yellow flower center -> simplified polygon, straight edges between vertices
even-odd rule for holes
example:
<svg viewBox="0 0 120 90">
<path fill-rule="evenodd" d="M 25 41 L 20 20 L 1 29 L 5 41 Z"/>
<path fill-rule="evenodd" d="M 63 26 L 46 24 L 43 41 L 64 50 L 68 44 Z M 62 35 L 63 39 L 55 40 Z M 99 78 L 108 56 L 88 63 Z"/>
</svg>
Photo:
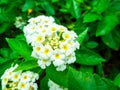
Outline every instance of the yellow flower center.
<svg viewBox="0 0 120 90">
<path fill-rule="evenodd" d="M 21 83 L 20 87 L 23 88 L 25 88 L 27 86 L 23 83 Z"/>
<path fill-rule="evenodd" d="M 16 75 L 15 73 L 14 78 L 17 79 L 18 77 L 17 73 Z"/>
<path fill-rule="evenodd" d="M 9 75 L 12 75 L 12 72 L 10 70 Z"/>
<path fill-rule="evenodd" d="M 31 85 L 29 89 L 30 90 L 34 90 L 34 89 Z"/>
<path fill-rule="evenodd" d="M 50 52 L 49 49 L 45 49 L 44 52 L 44 54 L 48 54 Z"/>
<path fill-rule="evenodd" d="M 40 25 L 39 27 L 41 30 L 42 26 L 42 25 Z"/>
<path fill-rule="evenodd" d="M 51 29 L 54 33 L 56 31 L 56 27 L 52 27 Z"/>
<path fill-rule="evenodd" d="M 65 34 L 64 38 L 65 36 L 65 39 L 69 39 L 70 37 L 70 35 L 69 34 Z"/>
<path fill-rule="evenodd" d="M 35 30 L 35 27 L 30 28 L 33 30 Z"/>
<path fill-rule="evenodd" d="M 47 59 L 43 59 L 43 62 L 48 62 L 48 60 Z"/>
<path fill-rule="evenodd" d="M 55 56 L 58 60 L 60 58 L 60 54 L 56 53 L 58 54 L 55 54 Z"/>
<path fill-rule="evenodd" d="M 41 42 L 43 38 L 41 37 L 43 36 L 39 36 L 38 38 L 37 36 L 37 41 L 40 42 Z"/>
<path fill-rule="evenodd" d="M 37 47 L 36 50 L 38 52 L 42 49 L 39 47 Z"/>
<path fill-rule="evenodd" d="M 32 20 L 33 23 L 37 22 L 35 21 L 37 20 Z"/>
<path fill-rule="evenodd" d="M 60 31 L 64 31 L 64 28 L 62 27 L 60 27 Z"/>
<path fill-rule="evenodd" d="M 46 29 L 43 29 L 42 32 L 45 33 L 46 31 Z"/>
<path fill-rule="evenodd" d="M 67 45 L 63 45 L 63 48 L 66 52 L 68 50 L 68 46 Z"/>
<path fill-rule="evenodd" d="M 27 75 L 26 75 L 22 78 L 26 80 L 28 77 Z"/>
<path fill-rule="evenodd" d="M 45 20 L 45 23 L 48 23 L 48 20 Z"/>
<path fill-rule="evenodd" d="M 9 80 L 6 78 L 3 79 L 4 83 L 5 83 Z"/>
</svg>

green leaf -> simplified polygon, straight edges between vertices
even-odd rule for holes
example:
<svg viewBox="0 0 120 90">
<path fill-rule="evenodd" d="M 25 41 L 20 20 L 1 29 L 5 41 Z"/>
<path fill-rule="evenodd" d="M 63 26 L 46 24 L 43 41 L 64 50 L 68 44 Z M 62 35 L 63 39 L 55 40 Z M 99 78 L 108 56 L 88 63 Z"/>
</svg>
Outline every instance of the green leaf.
<svg viewBox="0 0 120 90">
<path fill-rule="evenodd" d="M 16 51 L 14 51 L 10 53 L 10 57 L 8 57 L 12 60 L 13 59 L 17 59 L 19 55 Z"/>
<path fill-rule="evenodd" d="M 115 28 L 112 33 L 112 35 L 116 43 L 119 44 L 120 47 L 120 31 L 118 29 L 120 28 Z"/>
<path fill-rule="evenodd" d="M 81 65 L 79 71 L 84 72 L 93 73 L 93 68 L 94 70 L 93 66 Z"/>
<path fill-rule="evenodd" d="M 70 67 L 69 69 L 68 76 L 68 90 L 80 90 L 78 89 L 85 90 L 97 90 L 97 86 L 96 85 L 95 80 L 92 74 L 88 73 L 85 73 L 79 72 L 74 69 Z"/>
<path fill-rule="evenodd" d="M 113 35 L 111 34 L 113 33 L 108 33 L 110 34 L 107 34 L 103 36 L 102 37 L 102 41 L 109 47 L 115 50 L 118 50 L 119 46 L 119 44 L 117 44 L 115 40 Z"/>
<path fill-rule="evenodd" d="M 1 48 L 0 51 L 0 55 L 2 55 L 2 57 L 9 57 L 9 55 L 11 51 L 9 48 Z"/>
<path fill-rule="evenodd" d="M 80 3 L 84 3 L 84 0 L 75 0 Z"/>
<path fill-rule="evenodd" d="M 20 34 L 16 36 L 16 39 L 23 40 L 25 41 L 26 40 L 24 34 Z"/>
<path fill-rule="evenodd" d="M 37 61 L 35 60 L 31 60 L 29 61 L 25 61 L 20 64 L 14 71 L 24 70 L 28 70 L 38 67 Z M 40 68 L 40 70 L 41 70 L 41 69 Z"/>
<path fill-rule="evenodd" d="M 114 84 L 120 87 L 120 74 L 118 74 L 115 78 L 114 80 Z"/>
<path fill-rule="evenodd" d="M 31 51 L 31 49 L 28 45 L 24 40 L 12 39 L 6 38 L 6 39 L 8 43 L 8 44 L 13 51 L 16 51 L 21 55 L 27 60 L 29 60 L 33 59 L 31 56 L 32 49 Z"/>
<path fill-rule="evenodd" d="M 10 60 L 4 63 L 0 64 L 1 68 L 0 69 L 0 78 L 1 76 L 5 71 L 7 69 L 11 66 L 13 60 Z"/>
<path fill-rule="evenodd" d="M 0 0 L 0 4 L 6 3 L 7 5 L 8 1 L 9 0 Z"/>
<path fill-rule="evenodd" d="M 98 46 L 98 43 L 94 41 L 90 41 L 86 43 L 86 46 L 89 48 L 94 48 Z"/>
<path fill-rule="evenodd" d="M 35 4 L 34 0 L 26 0 L 26 1 L 22 9 L 23 12 L 27 11 L 29 9 L 33 8 Z"/>
<path fill-rule="evenodd" d="M 76 62 L 83 65 L 96 65 L 101 63 L 105 61 L 105 59 L 104 59 L 98 54 L 90 50 L 83 50 L 81 49 L 78 54 L 78 51 L 76 54 Z"/>
<path fill-rule="evenodd" d="M 96 36 L 99 36 L 107 34 L 112 30 L 113 30 L 118 23 L 119 21 L 116 15 L 114 14 L 109 14 L 105 15 L 99 23 L 98 28 L 96 32 Z"/>
<path fill-rule="evenodd" d="M 2 24 L 1 28 L 0 29 L 0 34 L 4 33 L 10 26 L 10 23 L 5 23 L 7 24 Z"/>
<path fill-rule="evenodd" d="M 109 90 L 106 84 L 102 79 L 101 77 L 95 74 L 94 77 L 96 81 L 97 89 L 98 90 Z"/>
<path fill-rule="evenodd" d="M 81 13 L 80 7 L 79 3 L 75 0 L 68 0 L 68 2 L 67 2 L 69 5 L 69 10 L 73 17 L 75 17 L 77 19 L 80 17 Z"/>
<path fill-rule="evenodd" d="M 42 79 L 40 82 L 40 90 L 49 90 L 48 85 L 48 77 L 46 76 L 43 78 Z"/>
<path fill-rule="evenodd" d="M 54 9 L 50 3 L 46 1 L 43 1 L 41 4 L 42 8 L 45 10 L 48 15 L 54 15 L 55 14 L 55 10 Z"/>
<path fill-rule="evenodd" d="M 46 71 L 48 78 L 49 78 L 53 81 L 61 86 L 66 87 L 67 87 L 67 70 L 60 72 L 62 71 L 56 71 L 55 67 L 53 66 L 49 66 L 51 67 L 48 67 Z"/>
<path fill-rule="evenodd" d="M 82 33 L 79 34 L 77 39 L 80 44 L 81 44 L 87 35 L 88 29 L 89 28 L 85 29 Z"/>
<path fill-rule="evenodd" d="M 101 13 L 105 11 L 108 7 L 110 2 L 110 0 L 94 0 L 93 2 L 92 0 L 93 7 L 92 11 L 94 12 Z"/>
<path fill-rule="evenodd" d="M 86 23 L 87 22 L 91 22 L 101 19 L 101 15 L 96 13 L 88 12 L 90 13 L 85 14 L 83 18 L 83 22 Z"/>
<path fill-rule="evenodd" d="M 0 57 L 0 64 L 7 62 L 9 59 Z"/>
<path fill-rule="evenodd" d="M 60 0 L 52 0 L 52 3 L 58 2 Z"/>
<path fill-rule="evenodd" d="M 114 81 L 108 80 L 110 79 L 103 78 L 103 81 L 107 84 L 108 90 L 120 90 L 120 88 L 118 89 L 113 82 Z"/>
</svg>

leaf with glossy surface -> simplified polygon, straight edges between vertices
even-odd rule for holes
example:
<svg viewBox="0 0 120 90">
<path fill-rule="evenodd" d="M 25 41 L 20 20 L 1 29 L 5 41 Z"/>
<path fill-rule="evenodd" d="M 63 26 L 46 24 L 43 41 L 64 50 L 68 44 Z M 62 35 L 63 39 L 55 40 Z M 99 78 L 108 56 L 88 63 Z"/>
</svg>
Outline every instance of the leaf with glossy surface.
<svg viewBox="0 0 120 90">
<path fill-rule="evenodd" d="M 102 41 L 109 47 L 115 50 L 118 50 L 119 46 L 118 42 L 117 44 L 116 42 L 113 35 L 111 34 L 113 33 L 108 33 L 110 34 L 107 34 L 103 36 L 102 37 Z"/>
<path fill-rule="evenodd" d="M 14 71 L 24 70 L 28 70 L 38 67 L 37 61 L 35 60 L 31 60 L 29 61 L 25 61 L 20 64 Z M 41 69 L 40 68 L 40 70 L 41 70 Z"/>
<path fill-rule="evenodd" d="M 85 14 L 83 18 L 83 22 L 86 23 L 87 22 L 91 22 L 101 19 L 101 15 L 96 13 L 88 12 L 90 13 Z"/>
<path fill-rule="evenodd" d="M 80 44 L 81 44 L 87 35 L 88 29 L 88 28 L 83 31 L 83 32 L 78 35 L 77 39 Z"/>
<path fill-rule="evenodd" d="M 92 3 L 93 7 L 92 11 L 94 12 L 101 13 L 105 11 L 108 7 L 110 2 L 110 0 L 93 0 Z"/>
<path fill-rule="evenodd" d="M 69 69 L 68 76 L 68 90 L 79 90 L 79 89 L 83 90 L 87 90 L 91 89 L 92 90 L 96 90 L 97 86 L 96 85 L 95 80 L 92 74 L 88 73 L 79 72 L 74 69 L 70 67 Z"/>
<path fill-rule="evenodd" d="M 86 46 L 89 48 L 94 48 L 98 46 L 98 43 L 94 41 L 90 41 L 86 43 Z"/>
<path fill-rule="evenodd" d="M 104 59 L 98 54 L 90 50 L 80 50 L 80 51 L 76 53 L 76 62 L 83 65 L 96 65 L 101 63 L 105 61 L 105 59 Z"/>
<path fill-rule="evenodd" d="M 118 74 L 115 78 L 114 80 L 114 84 L 120 87 L 120 74 Z"/>
<path fill-rule="evenodd" d="M 114 14 L 109 14 L 105 15 L 99 23 L 98 28 L 96 32 L 96 36 L 101 36 L 107 34 L 112 30 L 116 27 L 115 26 L 119 23 L 117 16 Z"/>
<path fill-rule="evenodd" d="M 67 70 L 63 71 L 56 71 L 55 67 L 53 66 L 51 66 L 47 68 L 46 71 L 48 78 L 49 78 L 53 81 L 61 86 L 66 87 L 67 87 Z"/>
<path fill-rule="evenodd" d="M 13 51 L 16 51 L 21 55 L 27 60 L 29 60 L 33 59 L 31 56 L 31 54 L 32 50 L 24 40 L 12 39 L 6 38 L 6 39 L 8 43 L 8 44 Z"/>
<path fill-rule="evenodd" d="M 80 7 L 79 3 L 75 0 L 68 0 L 69 5 L 70 7 L 69 8 L 70 12 L 74 18 L 75 17 L 77 19 L 80 17 L 81 13 Z"/>
</svg>

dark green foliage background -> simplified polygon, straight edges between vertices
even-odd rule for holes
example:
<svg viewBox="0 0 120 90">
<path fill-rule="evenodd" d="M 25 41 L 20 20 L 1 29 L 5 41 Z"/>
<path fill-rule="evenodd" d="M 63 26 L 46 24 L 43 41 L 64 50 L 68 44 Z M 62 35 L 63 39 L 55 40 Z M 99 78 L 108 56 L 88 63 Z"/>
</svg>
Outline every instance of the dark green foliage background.
<svg viewBox="0 0 120 90">
<path fill-rule="evenodd" d="M 30 70 L 39 73 L 40 77 L 38 82 L 39 86 L 39 90 L 48 90 L 47 83 L 49 78 L 61 86 L 69 88 L 67 90 L 119 90 L 120 84 L 120 47 L 120 0 L 0 0 L 0 67 L 1 65 L 0 72 L 0 78 L 4 71 L 12 65 L 17 63 L 21 65 L 15 70 Z M 21 15 L 26 22 L 29 18 L 39 16 L 37 15 L 42 15 L 53 16 L 58 24 L 62 24 L 71 30 L 73 30 L 77 33 L 78 37 L 77 39 L 80 43 L 80 50 L 76 50 L 76 57 L 77 59 L 75 64 L 68 66 L 66 71 L 62 72 L 57 72 L 52 65 L 45 70 L 41 70 L 38 66 L 35 59 L 31 56 L 32 48 L 27 44 L 22 30 L 19 29 L 14 26 L 15 18 Z M 29 8 L 33 10 L 32 13 L 28 13 Z"/>
</svg>

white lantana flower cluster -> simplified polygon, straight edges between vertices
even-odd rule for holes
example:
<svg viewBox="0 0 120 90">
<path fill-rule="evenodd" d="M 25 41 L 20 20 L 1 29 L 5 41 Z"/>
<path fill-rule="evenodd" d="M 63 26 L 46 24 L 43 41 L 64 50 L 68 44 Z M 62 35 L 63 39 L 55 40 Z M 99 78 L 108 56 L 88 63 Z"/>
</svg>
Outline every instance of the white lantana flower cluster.
<svg viewBox="0 0 120 90">
<path fill-rule="evenodd" d="M 77 36 L 75 32 L 74 31 L 70 31 L 65 27 L 61 25 L 59 25 L 54 22 L 54 18 L 50 16 L 46 16 L 42 15 L 43 16 L 37 16 L 39 17 L 32 18 L 28 20 L 29 24 L 27 24 L 24 28 L 24 34 L 29 45 L 30 43 L 33 47 L 32 56 L 38 59 L 38 63 L 41 68 L 44 69 L 52 63 L 56 68 L 57 71 L 62 71 L 66 69 L 66 65 L 69 64 L 74 63 L 76 59 L 74 50 L 79 49 L 79 47 L 80 45 L 76 39 Z"/>
<path fill-rule="evenodd" d="M 23 25 L 27 24 L 26 23 L 21 16 L 17 16 L 19 17 L 16 17 L 16 20 L 14 24 L 16 27 L 17 28 L 22 29 Z"/>
<path fill-rule="evenodd" d="M 49 90 L 68 90 L 68 88 L 64 88 L 60 86 L 51 80 L 49 78 L 48 84 Z"/>
<path fill-rule="evenodd" d="M 37 73 L 34 73 L 30 71 L 23 72 L 21 71 L 13 72 L 17 67 L 19 65 L 15 65 L 15 66 L 10 68 L 5 71 L 1 78 L 2 80 L 2 90 L 37 90 L 38 88 L 37 83 L 36 85 L 35 81 L 38 80 L 39 76 Z"/>
</svg>

